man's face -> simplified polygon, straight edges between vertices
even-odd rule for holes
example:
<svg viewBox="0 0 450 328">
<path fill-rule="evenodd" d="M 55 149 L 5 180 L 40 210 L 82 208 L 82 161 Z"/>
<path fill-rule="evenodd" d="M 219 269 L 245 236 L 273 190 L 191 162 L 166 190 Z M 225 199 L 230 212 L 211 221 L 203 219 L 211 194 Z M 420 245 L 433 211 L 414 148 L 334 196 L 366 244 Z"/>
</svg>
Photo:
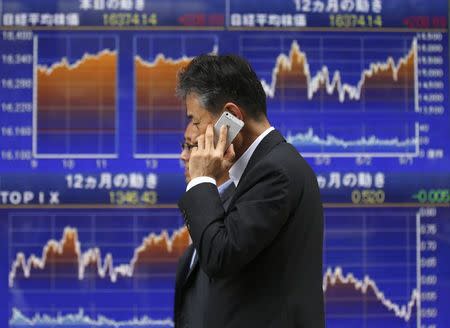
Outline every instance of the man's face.
<svg viewBox="0 0 450 328">
<path fill-rule="evenodd" d="M 185 172 L 184 172 L 187 184 L 191 180 L 189 173 L 189 162 L 191 150 L 193 146 L 197 144 L 197 139 L 200 135 L 205 133 L 207 128 L 208 124 L 213 124 L 216 120 L 214 116 L 203 107 L 200 104 L 196 95 L 190 94 L 186 98 L 186 105 L 187 117 L 189 118 L 189 122 L 185 130 L 184 137 L 184 146 L 181 151 L 180 158 L 184 164 Z"/>
<path fill-rule="evenodd" d="M 205 134 L 208 125 L 216 122 L 217 118 L 212 114 L 208 110 L 202 106 L 197 95 L 193 93 L 189 93 L 186 98 L 186 113 L 189 120 L 189 124 L 188 126 L 192 124 L 193 128 L 192 135 L 194 139 L 192 139 L 193 143 L 197 138 L 200 134 Z"/>
<path fill-rule="evenodd" d="M 189 169 L 189 163 L 190 155 L 192 147 L 196 145 L 195 138 L 197 137 L 194 132 L 192 123 L 189 123 L 186 128 L 185 130 L 181 154 L 180 153 L 180 158 L 184 165 L 184 172 L 186 183 L 189 183 L 191 179 L 190 180 Z"/>
</svg>

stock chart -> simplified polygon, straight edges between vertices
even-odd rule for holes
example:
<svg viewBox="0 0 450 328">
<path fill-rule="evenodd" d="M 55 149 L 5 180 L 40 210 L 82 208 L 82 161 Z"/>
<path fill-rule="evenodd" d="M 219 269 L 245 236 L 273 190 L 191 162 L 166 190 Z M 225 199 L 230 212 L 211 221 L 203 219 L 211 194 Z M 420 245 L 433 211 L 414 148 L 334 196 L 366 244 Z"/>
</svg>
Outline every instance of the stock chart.
<svg viewBox="0 0 450 328">
<path fill-rule="evenodd" d="M 323 286 L 328 327 L 398 327 L 435 328 L 448 326 L 450 297 L 450 194 L 450 153 L 448 1 L 405 0 L 293 0 L 287 1 L 189 0 L 104 0 L 85 1 L 51 0 L 32 1 L 0 0 L 0 260 L 0 326 L 5 327 L 173 327 L 173 305 L 175 272 L 178 259 L 191 240 L 175 204 L 186 188 L 179 150 L 187 120 L 183 104 L 175 96 L 177 72 L 199 54 L 237 54 L 246 58 L 255 70 L 266 93 L 269 120 L 313 167 L 321 191 L 325 216 Z"/>
<path fill-rule="evenodd" d="M 114 155 L 116 146 L 116 137 L 117 57 L 114 38 L 100 38 L 93 36 L 66 38 L 48 36 L 39 38 L 35 37 L 34 45 L 41 56 L 38 61 L 35 74 L 36 90 L 36 110 L 34 118 L 35 130 L 33 141 L 33 153 L 36 158 L 59 158 L 101 156 Z M 77 53 L 81 48 L 84 53 Z M 54 43 L 58 44 L 55 50 Z"/>
</svg>

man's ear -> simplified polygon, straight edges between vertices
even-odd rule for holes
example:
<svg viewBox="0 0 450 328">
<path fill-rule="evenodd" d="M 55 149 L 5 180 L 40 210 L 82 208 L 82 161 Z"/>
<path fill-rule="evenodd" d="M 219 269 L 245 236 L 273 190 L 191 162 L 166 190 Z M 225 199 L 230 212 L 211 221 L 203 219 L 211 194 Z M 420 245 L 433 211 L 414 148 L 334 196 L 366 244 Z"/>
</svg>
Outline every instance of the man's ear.
<svg viewBox="0 0 450 328">
<path fill-rule="evenodd" d="M 245 115 L 241 108 L 234 103 L 230 102 L 229 102 L 224 105 L 224 110 L 229 112 L 239 119 L 243 121 L 244 121 Z"/>
</svg>

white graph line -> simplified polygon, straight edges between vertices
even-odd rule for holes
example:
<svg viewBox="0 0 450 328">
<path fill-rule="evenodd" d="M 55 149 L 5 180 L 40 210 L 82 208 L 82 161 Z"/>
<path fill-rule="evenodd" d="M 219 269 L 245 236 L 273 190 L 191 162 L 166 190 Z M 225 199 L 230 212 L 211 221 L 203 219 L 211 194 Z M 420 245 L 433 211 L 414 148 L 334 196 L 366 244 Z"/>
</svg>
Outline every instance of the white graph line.
<svg viewBox="0 0 450 328">
<path fill-rule="evenodd" d="M 29 318 L 16 308 L 12 308 L 12 316 L 9 321 L 9 325 L 14 326 L 33 326 L 50 325 L 53 327 L 59 326 L 64 327 L 76 325 L 88 325 L 98 327 L 106 327 L 108 326 L 117 328 L 124 327 L 141 327 L 168 326 L 173 327 L 174 323 L 171 318 L 161 319 L 153 319 L 148 316 L 143 316 L 140 318 L 135 317 L 129 320 L 121 320 L 123 321 L 114 320 L 102 315 L 97 315 L 96 319 L 92 318 L 85 314 L 83 309 L 79 309 L 78 313 L 61 315 L 61 313 L 53 317 L 46 314 L 35 314 L 33 317 Z"/>
<path fill-rule="evenodd" d="M 96 154 L 88 153 L 78 153 L 74 154 L 68 153 L 38 153 L 37 145 L 38 143 L 38 96 L 37 91 L 39 87 L 38 82 L 38 71 L 40 71 L 44 74 L 49 75 L 53 73 L 57 68 L 67 67 L 68 70 L 72 70 L 76 69 L 87 60 L 99 58 L 103 55 L 109 55 L 113 54 L 117 56 L 117 51 L 112 51 L 108 49 L 105 49 L 94 55 L 86 53 L 83 57 L 72 64 L 70 64 L 67 58 L 63 57 L 60 62 L 55 63 L 49 67 L 44 65 L 38 65 L 37 61 L 38 59 L 38 36 L 34 35 L 33 38 L 33 116 L 32 139 L 32 154 L 34 158 L 39 159 L 114 159 L 118 158 L 118 155 L 114 153 Z M 117 132 L 117 109 L 115 114 L 116 124 L 116 134 Z M 117 90 L 116 91 L 116 107 L 117 105 Z M 117 150 L 117 143 L 116 146 L 116 152 Z M 117 82 L 116 84 L 116 89 L 117 89 Z"/>
<path fill-rule="evenodd" d="M 409 58 L 413 57 L 415 63 L 417 60 L 417 41 L 414 37 L 410 52 L 404 57 L 399 60 L 396 65 L 393 58 L 389 57 L 385 63 L 372 63 L 369 68 L 362 71 L 360 79 L 356 87 L 342 82 L 340 71 L 335 71 L 331 80 L 330 73 L 327 67 L 323 66 L 321 70 L 313 77 L 305 54 L 301 52 L 299 44 L 295 41 L 292 42 L 291 49 L 289 56 L 282 54 L 278 55 L 275 65 L 273 69 L 270 84 L 263 79 L 261 82 L 266 93 L 269 98 L 274 98 L 277 84 L 277 77 L 281 70 L 286 71 L 292 71 L 294 61 L 297 60 L 296 64 L 303 63 L 303 71 L 307 79 L 307 99 L 312 100 L 315 95 L 323 85 L 328 95 L 332 95 L 336 90 L 338 93 L 338 98 L 341 103 L 345 103 L 346 97 L 350 100 L 360 100 L 365 83 L 367 78 L 371 78 L 380 71 L 392 70 L 394 82 L 398 80 L 398 74 L 401 67 L 407 64 Z M 414 75 L 417 76 L 417 70 Z"/>
<path fill-rule="evenodd" d="M 393 302 L 385 296 L 385 294 L 380 290 L 375 282 L 366 275 L 362 281 L 358 279 L 351 273 L 344 275 L 341 267 L 336 267 L 334 271 L 330 268 L 327 269 L 323 279 L 323 289 L 325 293 L 328 288 L 340 283 L 346 284 L 354 286 L 355 290 L 359 291 L 362 293 L 366 294 L 369 288 L 373 290 L 376 296 L 377 300 L 381 302 L 388 310 L 393 312 L 395 316 L 403 319 L 406 321 L 410 321 L 413 312 L 414 305 L 418 303 L 419 295 L 417 289 L 413 289 L 410 299 L 406 305 L 399 305 Z"/>
<path fill-rule="evenodd" d="M 153 247 L 161 244 L 167 247 L 166 252 L 173 253 L 173 244 L 175 240 L 189 236 L 185 227 L 179 228 L 170 237 L 165 229 L 160 235 L 152 233 L 143 239 L 142 244 L 134 250 L 134 255 L 129 263 L 114 266 L 112 254 L 107 253 L 103 261 L 100 249 L 95 247 L 84 252 L 81 251 L 81 246 L 78 237 L 78 233 L 75 228 L 65 227 L 63 235 L 60 241 L 52 240 L 48 241 L 44 248 L 40 257 L 33 254 L 27 259 L 24 253 L 20 252 L 16 255 L 16 259 L 13 261 L 11 270 L 9 274 L 9 287 L 12 289 L 18 270 L 22 270 L 25 279 L 31 278 L 31 269 L 45 269 L 47 262 L 47 254 L 55 254 L 62 255 L 66 247 L 74 248 L 78 264 L 78 271 L 77 275 L 79 280 L 85 279 L 85 271 L 90 265 L 95 264 L 99 277 L 104 278 L 108 275 L 111 282 L 116 282 L 119 277 L 132 277 L 137 263 L 139 259 L 140 254 Z"/>
</svg>

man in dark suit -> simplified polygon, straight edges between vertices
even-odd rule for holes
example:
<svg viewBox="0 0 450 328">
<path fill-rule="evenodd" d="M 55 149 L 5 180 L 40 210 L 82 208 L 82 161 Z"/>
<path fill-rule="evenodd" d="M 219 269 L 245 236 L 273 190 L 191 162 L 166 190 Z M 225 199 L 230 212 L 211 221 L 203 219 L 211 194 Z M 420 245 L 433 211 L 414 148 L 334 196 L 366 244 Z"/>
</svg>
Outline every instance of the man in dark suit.
<svg viewBox="0 0 450 328">
<path fill-rule="evenodd" d="M 191 180 L 178 204 L 198 255 L 199 266 L 210 280 L 205 298 L 206 311 L 199 320 L 208 328 L 235 327 L 270 327 L 283 328 L 298 327 L 319 328 L 324 327 L 324 315 L 322 275 L 323 212 L 316 178 L 314 172 L 293 146 L 287 143 L 278 131 L 271 127 L 266 115 L 266 96 L 261 84 L 254 71 L 246 61 L 236 56 L 202 55 L 194 59 L 179 75 L 177 93 L 185 101 L 187 114 L 193 127 L 198 130 L 197 147 L 192 148 L 189 161 L 189 172 Z M 225 149 L 227 129 L 222 127 L 217 146 L 214 142 L 213 124 L 225 109 L 243 121 L 245 125 L 229 148 Z M 227 170 L 236 188 L 228 207 L 224 208 L 216 184 L 219 177 Z"/>
<path fill-rule="evenodd" d="M 189 327 L 202 328 L 204 314 L 206 307 L 206 301 L 208 292 L 209 280 L 208 276 L 203 272 L 198 263 L 198 257 L 195 249 L 191 243 L 179 260 L 175 282 L 174 315 L 176 327 Z M 193 128 L 192 124 L 188 124 L 185 131 L 180 158 L 184 165 L 186 182 L 190 183 L 189 166 L 190 151 L 196 143 L 195 141 L 198 136 L 198 131 Z M 235 189 L 234 185 L 229 178 L 228 172 L 224 172 L 217 180 L 217 184 L 220 197 L 225 209 L 228 207 L 232 195 Z"/>
</svg>

